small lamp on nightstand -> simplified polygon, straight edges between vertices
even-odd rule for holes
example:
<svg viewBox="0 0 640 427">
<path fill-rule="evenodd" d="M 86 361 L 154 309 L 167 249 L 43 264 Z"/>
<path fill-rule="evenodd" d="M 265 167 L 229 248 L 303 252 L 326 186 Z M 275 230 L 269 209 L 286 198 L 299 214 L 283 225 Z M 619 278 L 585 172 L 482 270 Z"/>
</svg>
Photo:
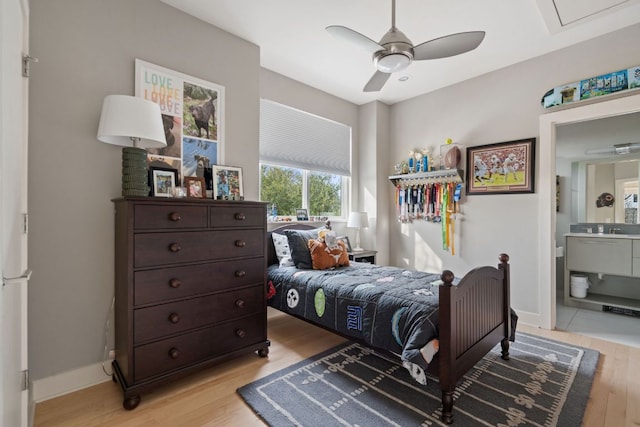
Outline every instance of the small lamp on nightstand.
<svg viewBox="0 0 640 427">
<path fill-rule="evenodd" d="M 144 148 L 159 148 L 167 146 L 162 120 L 161 111 L 158 104 L 139 97 L 123 95 L 108 95 L 104 99 L 97 136 L 98 140 L 106 143 L 123 146 L 122 155 L 122 196 L 148 196 L 149 192 L 147 168 L 147 153 Z"/>
<path fill-rule="evenodd" d="M 351 212 L 348 218 L 347 225 L 348 228 L 356 228 L 356 246 L 351 250 L 356 251 L 363 251 L 363 248 L 360 247 L 360 228 L 367 228 L 369 225 L 367 212 Z"/>
</svg>

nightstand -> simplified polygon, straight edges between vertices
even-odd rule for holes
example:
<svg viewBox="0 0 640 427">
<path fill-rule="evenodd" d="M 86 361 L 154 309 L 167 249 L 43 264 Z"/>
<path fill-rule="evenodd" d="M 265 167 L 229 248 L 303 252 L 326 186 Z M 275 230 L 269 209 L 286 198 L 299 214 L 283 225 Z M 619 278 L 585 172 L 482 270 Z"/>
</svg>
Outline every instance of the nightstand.
<svg viewBox="0 0 640 427">
<path fill-rule="evenodd" d="M 362 250 L 364 251 L 350 252 L 348 254 L 350 261 L 358 262 L 362 262 L 366 263 L 375 264 L 375 259 L 377 251 L 371 250 Z"/>
</svg>

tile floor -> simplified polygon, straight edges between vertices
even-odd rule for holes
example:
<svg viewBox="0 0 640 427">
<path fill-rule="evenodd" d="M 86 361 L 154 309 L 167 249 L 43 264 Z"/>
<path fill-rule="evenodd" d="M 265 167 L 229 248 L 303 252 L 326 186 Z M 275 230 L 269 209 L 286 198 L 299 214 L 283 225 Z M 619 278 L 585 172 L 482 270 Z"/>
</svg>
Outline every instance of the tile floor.
<svg viewBox="0 0 640 427">
<path fill-rule="evenodd" d="M 570 307 L 564 305 L 560 297 L 556 303 L 556 328 L 562 330 L 602 339 L 635 347 L 640 347 L 640 317 L 635 317 L 624 315 L 608 313 Z"/>
</svg>

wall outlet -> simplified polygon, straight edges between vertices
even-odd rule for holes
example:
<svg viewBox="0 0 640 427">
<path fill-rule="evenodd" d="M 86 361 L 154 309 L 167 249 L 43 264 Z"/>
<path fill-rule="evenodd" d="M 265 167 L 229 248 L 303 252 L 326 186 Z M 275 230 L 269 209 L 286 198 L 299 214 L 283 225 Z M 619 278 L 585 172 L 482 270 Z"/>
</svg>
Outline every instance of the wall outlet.
<svg viewBox="0 0 640 427">
<path fill-rule="evenodd" d="M 110 350 L 108 356 L 109 356 L 109 360 L 114 360 L 115 358 L 115 350 L 111 349 L 113 350 Z"/>
</svg>

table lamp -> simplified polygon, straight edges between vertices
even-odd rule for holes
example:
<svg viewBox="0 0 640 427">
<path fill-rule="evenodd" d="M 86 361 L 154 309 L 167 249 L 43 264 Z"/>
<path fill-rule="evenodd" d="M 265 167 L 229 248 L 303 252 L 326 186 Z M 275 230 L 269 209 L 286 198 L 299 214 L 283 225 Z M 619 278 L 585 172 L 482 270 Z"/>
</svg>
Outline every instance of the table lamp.
<svg viewBox="0 0 640 427">
<path fill-rule="evenodd" d="M 367 228 L 369 225 L 367 212 L 351 212 L 348 217 L 347 226 L 349 228 L 356 228 L 356 244 L 354 248 L 351 249 L 354 251 L 363 251 L 363 248 L 360 247 L 360 228 Z"/>
<path fill-rule="evenodd" d="M 160 108 L 157 104 L 139 97 L 123 95 L 108 95 L 104 99 L 97 136 L 98 140 L 106 143 L 123 146 L 122 155 L 122 196 L 149 196 L 147 157 L 146 148 L 159 148 L 167 146 Z"/>
</svg>

